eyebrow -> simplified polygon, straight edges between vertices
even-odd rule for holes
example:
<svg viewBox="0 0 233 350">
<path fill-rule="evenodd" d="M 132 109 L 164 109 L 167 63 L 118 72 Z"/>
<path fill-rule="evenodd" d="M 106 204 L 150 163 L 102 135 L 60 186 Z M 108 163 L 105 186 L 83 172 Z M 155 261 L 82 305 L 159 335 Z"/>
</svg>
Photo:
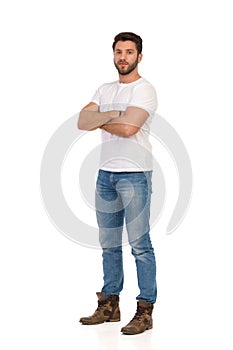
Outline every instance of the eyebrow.
<svg viewBox="0 0 233 350">
<path fill-rule="evenodd" d="M 133 49 L 129 48 L 127 49 L 123 49 L 124 52 L 124 50 L 127 51 L 135 51 L 135 49 L 131 48 Z M 115 51 L 122 51 L 122 49 L 117 49 L 119 48 L 115 49 Z"/>
</svg>

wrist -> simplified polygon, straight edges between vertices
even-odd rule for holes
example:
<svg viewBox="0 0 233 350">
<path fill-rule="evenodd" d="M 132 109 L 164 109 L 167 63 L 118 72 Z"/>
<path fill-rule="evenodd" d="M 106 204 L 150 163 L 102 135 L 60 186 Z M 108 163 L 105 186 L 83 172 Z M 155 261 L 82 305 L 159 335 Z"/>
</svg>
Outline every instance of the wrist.
<svg viewBox="0 0 233 350">
<path fill-rule="evenodd" d="M 119 118 L 121 114 L 121 111 L 116 110 L 112 110 L 109 115 L 112 121 L 112 119 L 114 119 Z"/>
<path fill-rule="evenodd" d="M 117 119 L 118 118 L 122 115 L 122 111 L 120 110 L 115 111 L 117 112 L 116 115 Z"/>
</svg>

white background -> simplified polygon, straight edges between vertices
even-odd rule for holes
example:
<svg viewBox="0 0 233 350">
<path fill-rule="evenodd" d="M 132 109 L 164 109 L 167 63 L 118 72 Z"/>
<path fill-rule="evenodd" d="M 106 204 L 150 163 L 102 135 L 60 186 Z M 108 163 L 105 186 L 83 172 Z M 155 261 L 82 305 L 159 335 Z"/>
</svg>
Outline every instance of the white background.
<svg viewBox="0 0 233 350">
<path fill-rule="evenodd" d="M 0 57 L 1 111 L 0 139 L 1 145 L 1 199 L 0 288 L 1 348 L 5 350 L 18 348 L 31 349 L 139 349 L 218 349 L 231 350 L 233 346 L 232 335 L 233 294 L 232 279 L 232 168 L 232 101 L 233 73 L 232 34 L 233 28 L 230 1 L 187 0 L 129 1 L 124 2 L 98 1 L 13 1 L 1 1 L 0 12 L 1 53 Z M 156 87 L 159 103 L 158 111 L 176 130 L 184 142 L 192 161 L 194 180 L 192 202 L 184 221 L 172 235 L 165 234 L 178 183 L 172 162 L 161 145 L 155 150 L 167 180 L 167 201 L 163 216 L 151 234 L 157 258 L 158 274 L 158 299 L 154 312 L 154 329 L 139 336 L 128 337 L 120 335 L 120 328 L 133 316 L 136 306 L 134 297 L 138 294 L 134 262 L 127 246 L 125 250 L 125 286 L 121 298 L 122 323 L 90 327 L 80 326 L 79 317 L 91 314 L 96 306 L 95 292 L 102 287 L 101 252 L 97 249 L 90 249 L 74 243 L 58 232 L 45 213 L 40 194 L 40 165 L 44 150 L 51 136 L 60 125 L 87 104 L 98 85 L 118 78 L 113 64 L 111 47 L 114 36 L 121 31 L 133 31 L 141 35 L 144 41 L 144 58 L 140 65 L 140 73 Z M 75 185 L 66 186 L 66 182 L 77 169 L 76 164 L 68 165 L 63 190 L 75 195 Z"/>
</svg>

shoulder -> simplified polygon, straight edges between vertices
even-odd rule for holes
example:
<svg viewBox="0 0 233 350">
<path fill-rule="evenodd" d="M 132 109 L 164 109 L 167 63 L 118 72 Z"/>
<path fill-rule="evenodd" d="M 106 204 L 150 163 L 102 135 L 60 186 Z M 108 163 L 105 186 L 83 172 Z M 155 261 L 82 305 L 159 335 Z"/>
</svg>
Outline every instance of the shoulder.
<svg viewBox="0 0 233 350">
<path fill-rule="evenodd" d="M 156 91 L 154 87 L 150 82 L 143 78 L 142 78 L 137 81 L 137 84 L 135 84 L 131 99 L 130 100 L 129 105 L 145 109 L 151 116 L 154 113 L 157 108 L 158 103 L 157 100 L 157 96 Z"/>
<path fill-rule="evenodd" d="M 118 81 L 115 81 L 111 82 L 105 83 L 99 86 L 98 90 L 101 91 L 107 91 L 107 90 L 116 88 L 118 85 Z"/>
<path fill-rule="evenodd" d="M 140 78 L 137 83 L 134 87 L 134 92 L 137 96 L 140 95 L 145 97 L 151 96 L 149 97 L 157 99 L 157 94 L 155 88 L 149 81 L 144 78 Z"/>
<path fill-rule="evenodd" d="M 142 77 L 142 78 L 138 80 L 137 85 L 136 83 L 135 87 L 141 87 L 153 90 L 155 90 L 155 87 L 146 79 Z"/>
</svg>

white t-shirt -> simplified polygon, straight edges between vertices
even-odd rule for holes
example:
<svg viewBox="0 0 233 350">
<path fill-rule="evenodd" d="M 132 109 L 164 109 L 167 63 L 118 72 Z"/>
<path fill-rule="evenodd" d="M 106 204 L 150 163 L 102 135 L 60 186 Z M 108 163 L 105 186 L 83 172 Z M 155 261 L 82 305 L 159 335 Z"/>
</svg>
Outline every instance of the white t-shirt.
<svg viewBox="0 0 233 350">
<path fill-rule="evenodd" d="M 147 171 L 152 170 L 153 166 L 151 150 L 151 145 L 149 141 L 150 126 L 151 120 L 157 108 L 157 98 L 155 89 L 148 81 L 143 78 L 141 78 L 131 83 L 125 84 L 118 81 L 104 84 L 97 90 L 92 99 L 92 102 L 96 103 L 99 107 L 99 112 L 104 112 L 112 110 L 116 110 L 125 111 L 128 106 L 132 106 L 141 108 L 147 111 L 149 115 L 147 119 L 140 129 L 135 135 L 128 137 L 120 137 L 102 130 L 102 144 L 100 164 L 100 168 L 107 171 L 116 172 L 124 172 Z"/>
</svg>

